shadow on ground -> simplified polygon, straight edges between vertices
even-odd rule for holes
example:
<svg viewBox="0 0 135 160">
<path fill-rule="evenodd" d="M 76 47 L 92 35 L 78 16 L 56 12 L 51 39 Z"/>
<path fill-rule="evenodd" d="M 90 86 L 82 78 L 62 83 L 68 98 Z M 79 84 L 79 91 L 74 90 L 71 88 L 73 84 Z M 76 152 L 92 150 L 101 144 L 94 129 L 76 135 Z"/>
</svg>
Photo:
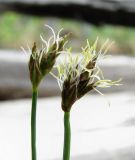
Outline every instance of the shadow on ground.
<svg viewBox="0 0 135 160">
<path fill-rule="evenodd" d="M 103 150 L 99 152 L 93 154 L 89 154 L 77 156 L 71 157 L 71 160 L 135 160 L 135 146 L 133 146 L 131 147 L 125 148 L 113 151 L 105 151 Z M 56 159 L 52 159 L 55 160 L 60 160 L 60 158 Z"/>
</svg>

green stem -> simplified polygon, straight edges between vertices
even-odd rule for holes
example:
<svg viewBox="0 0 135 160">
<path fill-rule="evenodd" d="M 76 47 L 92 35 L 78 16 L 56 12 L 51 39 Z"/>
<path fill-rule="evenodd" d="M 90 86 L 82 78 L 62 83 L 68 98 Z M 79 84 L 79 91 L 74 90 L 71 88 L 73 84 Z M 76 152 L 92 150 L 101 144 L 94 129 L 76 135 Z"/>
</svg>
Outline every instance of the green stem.
<svg viewBox="0 0 135 160">
<path fill-rule="evenodd" d="M 32 92 L 32 102 L 31 117 L 31 148 L 32 156 L 32 160 L 36 160 L 36 112 L 37 98 L 38 92 L 37 94 L 37 89 L 33 89 Z"/>
<path fill-rule="evenodd" d="M 71 135 L 70 120 L 70 112 L 65 112 L 64 115 L 64 141 L 63 156 L 63 160 L 70 160 L 70 147 Z"/>
</svg>

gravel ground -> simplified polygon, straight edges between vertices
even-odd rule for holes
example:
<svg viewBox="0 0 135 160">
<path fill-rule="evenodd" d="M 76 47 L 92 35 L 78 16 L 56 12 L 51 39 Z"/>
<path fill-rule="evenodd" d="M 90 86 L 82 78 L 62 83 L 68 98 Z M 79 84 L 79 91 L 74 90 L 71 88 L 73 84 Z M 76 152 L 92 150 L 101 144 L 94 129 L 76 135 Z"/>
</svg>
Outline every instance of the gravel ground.
<svg viewBox="0 0 135 160">
<path fill-rule="evenodd" d="M 74 105 L 72 109 L 71 116 L 72 131 L 71 160 L 135 160 L 135 93 L 120 93 L 110 94 L 106 97 L 95 95 L 87 96 L 83 98 Z M 23 99 L 19 100 L 0 102 L 0 159 L 3 160 L 30 160 L 30 121 L 31 99 Z M 60 97 L 56 97 L 54 98 L 49 98 L 39 99 L 38 103 L 37 118 L 37 136 L 38 156 L 38 160 L 61 160 L 62 153 L 63 137 L 63 125 L 62 121 L 63 117 L 63 113 L 60 108 Z M 110 104 L 110 108 L 106 99 L 110 100 L 111 106 Z"/>
</svg>

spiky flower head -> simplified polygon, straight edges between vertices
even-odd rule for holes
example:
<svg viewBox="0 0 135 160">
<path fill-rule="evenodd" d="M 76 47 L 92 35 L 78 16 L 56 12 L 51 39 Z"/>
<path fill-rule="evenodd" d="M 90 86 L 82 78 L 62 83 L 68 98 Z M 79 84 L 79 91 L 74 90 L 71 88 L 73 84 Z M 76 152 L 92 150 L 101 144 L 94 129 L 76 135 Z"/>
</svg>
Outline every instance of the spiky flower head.
<svg viewBox="0 0 135 160">
<path fill-rule="evenodd" d="M 63 37 L 60 37 L 60 30 L 57 35 L 55 33 L 53 29 L 49 26 L 46 26 L 50 28 L 53 34 L 53 35 L 47 42 L 40 34 L 41 39 L 43 43 L 42 45 L 42 49 L 38 49 L 36 44 L 35 42 L 31 50 L 31 53 L 29 61 L 29 65 L 30 79 L 32 84 L 34 88 L 37 88 L 40 82 L 44 76 L 50 72 L 52 68 L 55 63 L 57 57 L 61 52 L 63 49 L 65 42 L 67 41 L 68 35 L 64 35 Z"/>
<path fill-rule="evenodd" d="M 73 104 L 79 99 L 85 95 L 85 94 L 94 89 L 94 90 L 99 91 L 95 88 L 99 87 L 104 88 L 109 87 L 115 85 L 119 85 L 119 80 L 117 81 L 112 81 L 108 79 L 104 79 L 103 74 L 101 70 L 98 65 L 99 60 L 100 60 L 105 57 L 105 55 L 109 46 L 108 47 L 108 42 L 107 40 L 99 51 L 97 51 L 97 39 L 95 42 L 91 47 L 88 40 L 87 39 L 87 43 L 84 49 L 83 47 L 82 50 L 81 55 L 75 55 L 73 56 L 70 50 L 67 50 L 68 54 L 65 55 L 65 61 L 57 65 L 58 75 L 57 80 L 62 92 L 61 94 L 62 98 L 62 108 L 64 112 L 69 112 Z"/>
</svg>

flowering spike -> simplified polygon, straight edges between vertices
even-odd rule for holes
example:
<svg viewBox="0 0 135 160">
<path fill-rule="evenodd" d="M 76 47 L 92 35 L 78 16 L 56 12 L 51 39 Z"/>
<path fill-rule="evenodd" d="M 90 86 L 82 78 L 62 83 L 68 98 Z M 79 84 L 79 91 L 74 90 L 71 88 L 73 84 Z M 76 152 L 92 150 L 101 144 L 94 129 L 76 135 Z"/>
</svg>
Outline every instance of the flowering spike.
<svg viewBox="0 0 135 160">
<path fill-rule="evenodd" d="M 33 46 L 31 50 L 30 60 L 29 61 L 29 65 L 30 79 L 32 84 L 34 88 L 37 88 L 40 82 L 46 74 L 48 74 L 51 70 L 55 63 L 57 57 L 63 50 L 65 42 L 68 38 L 68 35 L 64 35 L 63 37 L 59 37 L 59 35 L 57 40 L 57 36 L 56 38 L 55 33 L 51 27 L 49 27 L 51 30 L 52 31 L 54 40 L 52 44 L 50 44 L 52 38 L 48 40 L 48 42 L 44 40 L 42 36 L 40 34 L 40 37 L 42 41 L 43 42 L 42 49 L 37 49 L 37 46 L 35 42 L 34 42 Z M 45 44 L 45 47 L 43 47 L 44 46 Z"/>
<path fill-rule="evenodd" d="M 29 62 L 29 67 L 30 75 L 30 79 L 32 83 L 34 88 L 38 88 L 37 87 L 39 83 L 42 78 L 41 71 L 40 73 L 38 58 L 38 54 L 36 46 L 36 44 L 35 42 L 32 48 L 32 51 Z"/>
<path fill-rule="evenodd" d="M 108 87 L 116 85 L 116 86 L 119 85 L 120 80 L 116 81 L 114 81 L 103 79 L 103 74 L 101 70 L 98 65 L 99 57 L 101 53 L 97 52 L 96 45 L 97 47 L 97 39 L 96 42 L 95 41 L 94 45 L 90 46 L 88 39 L 87 41 L 86 48 L 85 46 L 82 50 L 82 54 L 81 58 L 78 58 L 78 56 L 72 56 L 72 54 L 70 51 L 68 55 L 67 53 L 66 56 L 65 61 L 63 62 L 57 67 L 58 71 L 58 75 L 59 79 L 57 77 L 58 82 L 60 85 L 62 89 L 62 94 L 61 92 L 62 100 L 62 108 L 64 112 L 69 112 L 72 106 L 76 101 L 82 97 L 87 93 L 92 90 L 97 88 L 98 87 Z M 103 47 L 102 47 L 101 51 L 105 48 Z M 103 51 L 103 55 L 104 57 L 104 53 Z"/>
</svg>

